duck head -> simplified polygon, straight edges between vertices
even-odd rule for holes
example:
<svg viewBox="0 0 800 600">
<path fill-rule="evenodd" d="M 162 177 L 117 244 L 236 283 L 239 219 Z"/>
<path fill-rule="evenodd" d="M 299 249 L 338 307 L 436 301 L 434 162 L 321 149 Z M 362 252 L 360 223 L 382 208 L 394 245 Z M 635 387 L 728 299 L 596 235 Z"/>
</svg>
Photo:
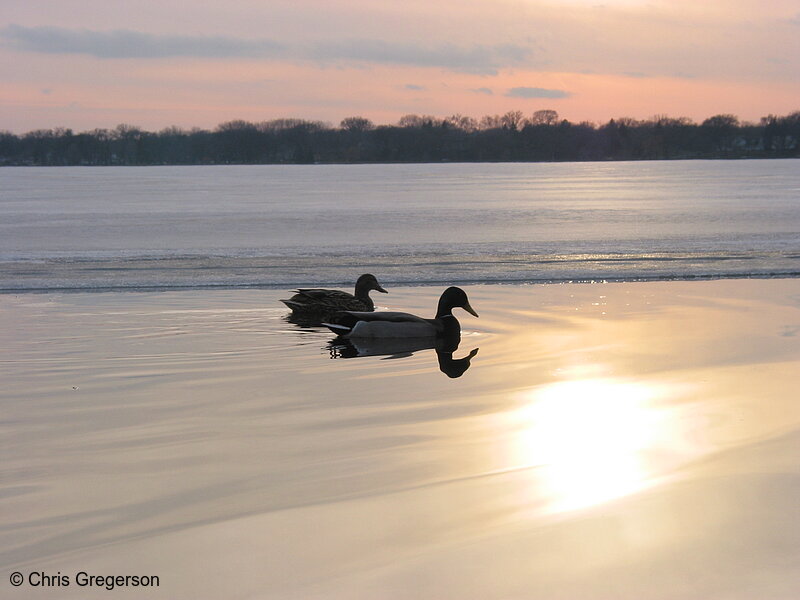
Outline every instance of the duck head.
<svg viewBox="0 0 800 600">
<path fill-rule="evenodd" d="M 454 286 L 446 289 L 442 294 L 439 301 L 436 318 L 439 318 L 448 315 L 452 315 L 452 308 L 462 308 L 477 318 L 478 316 L 477 312 L 470 306 L 466 293 L 460 288 Z"/>
<path fill-rule="evenodd" d="M 360 296 L 359 292 L 366 295 L 369 291 L 374 290 L 384 293 L 388 293 L 379 283 L 376 277 L 371 274 L 363 274 L 358 279 L 355 287 L 356 293 L 356 297 Z"/>
</svg>

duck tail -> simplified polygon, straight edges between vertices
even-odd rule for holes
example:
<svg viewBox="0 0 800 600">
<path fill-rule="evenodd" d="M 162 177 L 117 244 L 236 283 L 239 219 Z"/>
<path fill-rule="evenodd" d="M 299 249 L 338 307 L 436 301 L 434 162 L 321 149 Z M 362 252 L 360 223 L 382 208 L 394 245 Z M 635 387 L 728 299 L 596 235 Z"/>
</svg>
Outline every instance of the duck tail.
<svg viewBox="0 0 800 600">
<path fill-rule="evenodd" d="M 293 311 L 298 310 L 303 310 L 307 307 L 303 304 L 289 299 L 280 299 L 280 301 Z"/>
<path fill-rule="evenodd" d="M 329 329 L 334 333 L 338 335 L 343 336 L 351 332 L 352 328 L 342 325 L 331 323 L 325 322 L 320 323 Z"/>
</svg>

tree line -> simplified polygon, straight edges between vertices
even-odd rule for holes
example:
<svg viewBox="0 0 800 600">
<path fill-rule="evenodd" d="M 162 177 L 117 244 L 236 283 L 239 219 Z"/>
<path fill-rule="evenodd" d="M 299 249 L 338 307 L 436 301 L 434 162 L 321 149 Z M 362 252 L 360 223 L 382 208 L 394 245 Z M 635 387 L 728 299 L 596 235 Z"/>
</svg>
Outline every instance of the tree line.
<svg viewBox="0 0 800 600">
<path fill-rule="evenodd" d="M 784 116 L 768 115 L 756 123 L 740 122 L 735 115 L 719 114 L 697 123 L 690 119 L 658 116 L 645 120 L 619 118 L 600 125 L 587 122 L 573 123 L 560 117 L 555 110 L 539 110 L 528 116 L 518 110 L 477 119 L 459 114 L 444 118 L 422 115 L 406 115 L 393 125 L 377 125 L 362 116 L 344 118 L 338 126 L 301 119 L 279 119 L 255 123 L 239 120 L 222 123 L 213 130 L 168 128 L 153 133 L 124 123 L 113 129 L 99 129 L 78 133 L 66 128 L 36 130 L 20 135 L 0 130 L 0 165 L 62 166 L 81 165 L 305 164 L 328 163 L 581 161 L 718 158 L 768 158 L 800 156 L 800 110 Z"/>
</svg>

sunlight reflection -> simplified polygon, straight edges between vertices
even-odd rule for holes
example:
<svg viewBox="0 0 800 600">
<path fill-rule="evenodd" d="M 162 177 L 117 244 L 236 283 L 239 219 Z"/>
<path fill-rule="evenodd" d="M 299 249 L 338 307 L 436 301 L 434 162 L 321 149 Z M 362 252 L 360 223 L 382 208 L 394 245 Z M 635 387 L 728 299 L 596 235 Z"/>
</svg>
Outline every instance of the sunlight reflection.
<svg viewBox="0 0 800 600">
<path fill-rule="evenodd" d="M 526 392 L 523 400 L 526 404 L 513 415 L 520 428 L 516 442 L 517 459 L 529 465 L 539 467 L 535 471 L 540 490 L 545 496 L 548 509 L 555 512 L 582 508 L 633 493 L 646 487 L 653 474 L 654 462 L 668 440 L 673 414 L 657 406 L 654 400 L 665 392 L 652 385 L 607 379 L 594 379 L 561 382 Z"/>
</svg>

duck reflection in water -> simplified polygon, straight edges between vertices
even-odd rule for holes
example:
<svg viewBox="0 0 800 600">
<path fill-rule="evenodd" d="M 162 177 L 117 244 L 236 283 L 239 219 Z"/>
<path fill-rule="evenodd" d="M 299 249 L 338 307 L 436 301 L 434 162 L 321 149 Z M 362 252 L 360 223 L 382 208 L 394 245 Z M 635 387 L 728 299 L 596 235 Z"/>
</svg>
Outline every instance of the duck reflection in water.
<svg viewBox="0 0 800 600">
<path fill-rule="evenodd" d="M 330 343 L 332 358 L 348 358 L 357 356 L 386 355 L 393 358 L 408 356 L 419 350 L 432 348 L 436 350 L 441 371 L 452 378 L 459 377 L 469 368 L 471 359 L 477 354 L 478 349 L 474 349 L 464 358 L 454 359 L 452 355 L 460 343 L 460 324 L 451 311 L 458 306 L 478 318 L 477 312 L 470 306 L 466 293 L 458 287 L 450 287 L 440 296 L 436 316 L 431 320 L 407 313 L 393 312 L 367 312 L 343 311 L 333 315 L 329 322 L 322 323 L 340 337 Z"/>
<path fill-rule="evenodd" d="M 385 356 L 385 359 L 395 359 L 408 357 L 421 350 L 435 349 L 440 371 L 451 378 L 459 378 L 470 367 L 471 359 L 477 354 L 479 349 L 475 348 L 462 358 L 454 359 L 453 354 L 458 348 L 460 341 L 460 333 L 453 336 L 445 336 L 421 338 L 353 338 L 349 339 L 338 337 L 328 343 L 331 359 L 376 356 Z"/>
</svg>

